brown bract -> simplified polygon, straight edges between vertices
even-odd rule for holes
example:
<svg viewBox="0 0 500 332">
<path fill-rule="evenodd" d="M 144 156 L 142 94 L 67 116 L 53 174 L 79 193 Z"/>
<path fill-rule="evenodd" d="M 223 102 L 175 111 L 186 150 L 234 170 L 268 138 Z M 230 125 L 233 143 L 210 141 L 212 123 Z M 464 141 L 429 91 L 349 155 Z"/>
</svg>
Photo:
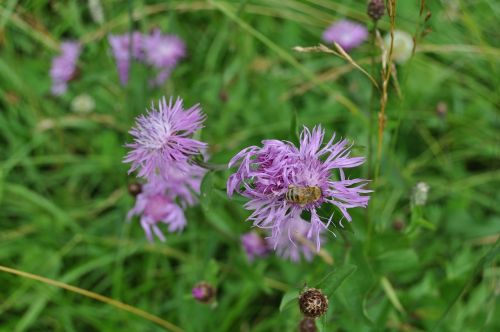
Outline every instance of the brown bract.
<svg viewBox="0 0 500 332">
<path fill-rule="evenodd" d="M 299 300 L 299 304 L 300 310 L 306 317 L 313 318 L 317 318 L 325 314 L 328 308 L 328 298 L 323 294 L 321 290 L 313 288 L 309 288 L 300 294 Z"/>
</svg>

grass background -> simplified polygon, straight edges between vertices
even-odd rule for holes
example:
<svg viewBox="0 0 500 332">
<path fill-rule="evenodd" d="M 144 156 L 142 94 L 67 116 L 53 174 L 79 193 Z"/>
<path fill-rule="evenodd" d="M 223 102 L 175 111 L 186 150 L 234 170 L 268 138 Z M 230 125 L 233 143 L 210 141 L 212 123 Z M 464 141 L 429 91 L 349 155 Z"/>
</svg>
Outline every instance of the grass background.
<svg viewBox="0 0 500 332">
<path fill-rule="evenodd" d="M 371 83 L 344 60 L 323 53 L 293 53 L 293 46 L 316 46 L 326 25 L 345 16 L 372 25 L 366 15 L 364 1 L 291 0 L 213 1 L 102 1 L 106 20 L 103 25 L 91 21 L 86 1 L 5 1 L 0 3 L 0 264 L 86 289 L 137 307 L 172 323 L 186 331 L 294 331 L 301 318 L 296 304 L 280 312 L 281 297 L 323 280 L 322 287 L 333 287 L 328 314 L 317 322 L 322 331 L 500 331 L 498 244 L 500 228 L 499 56 L 498 21 L 500 6 L 496 1 L 428 1 L 426 5 L 433 15 L 427 25 L 434 31 L 418 42 L 416 54 L 409 62 L 396 68 L 401 97 L 391 84 L 380 164 L 373 160 L 373 169 L 380 168 L 368 210 L 355 209 L 350 227 L 339 229 L 323 248 L 335 258 L 333 266 L 316 257 L 313 262 L 291 263 L 272 256 L 249 264 L 239 244 L 239 236 L 250 229 L 241 200 L 228 200 L 222 190 L 229 172 L 211 173 L 205 184 L 201 205 L 187 211 L 188 227 L 182 234 L 170 234 L 166 243 L 147 243 L 138 222 L 126 223 L 124 217 L 135 201 L 127 194 L 128 166 L 121 163 L 133 118 L 161 96 L 182 96 L 187 106 L 200 102 L 208 118 L 200 137 L 211 145 L 212 162 L 226 163 L 238 150 L 267 138 L 288 139 L 294 126 L 323 124 L 329 136 L 335 132 L 356 141 L 356 154 L 367 155 L 371 112 L 378 113 L 378 100 L 371 101 Z M 163 326 L 93 299 L 2 271 L 0 275 L 0 331 L 160 331 Z M 107 40 L 108 33 L 123 33 L 132 28 L 145 32 L 156 27 L 185 39 L 189 54 L 165 85 L 153 90 L 147 86 L 148 70 L 134 65 L 129 86 L 121 87 Z M 85 44 L 79 62 L 81 74 L 63 97 L 50 97 L 49 65 L 62 39 L 77 39 Z M 419 14 L 420 1 L 397 1 L 396 27 L 414 33 L 423 29 L 423 19 Z M 201 279 L 218 284 L 218 306 L 214 308 L 193 301 L 190 288 Z M 431 185 L 427 206 L 417 210 L 410 206 L 411 189 L 421 180 Z M 93 96 L 97 108 L 87 115 L 70 111 L 72 99 L 83 92 Z M 376 77 L 381 65 L 371 70 L 369 42 L 349 54 Z M 435 111 L 439 102 L 447 104 L 447 115 L 440 117 Z M 390 28 L 387 16 L 378 24 L 383 33 Z M 352 177 L 374 173 L 365 168 L 350 173 Z M 400 231 L 394 224 L 406 225 Z"/>
</svg>

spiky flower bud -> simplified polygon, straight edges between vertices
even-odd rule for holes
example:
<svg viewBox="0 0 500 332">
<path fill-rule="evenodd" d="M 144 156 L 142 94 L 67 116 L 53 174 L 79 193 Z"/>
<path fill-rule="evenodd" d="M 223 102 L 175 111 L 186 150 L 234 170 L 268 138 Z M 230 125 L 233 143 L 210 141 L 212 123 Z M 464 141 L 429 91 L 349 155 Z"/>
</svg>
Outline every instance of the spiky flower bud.
<svg viewBox="0 0 500 332">
<path fill-rule="evenodd" d="M 385 7 L 384 0 L 370 0 L 367 7 L 367 12 L 369 17 L 376 21 L 380 19 L 385 13 Z"/>
<path fill-rule="evenodd" d="M 300 310 L 306 317 L 313 318 L 317 318 L 325 314 L 328 308 L 328 298 L 323 294 L 321 290 L 313 288 L 309 288 L 300 294 L 299 300 L 299 304 Z"/>
<path fill-rule="evenodd" d="M 135 197 L 135 196 L 139 195 L 142 191 L 142 186 L 141 184 L 136 182 L 131 182 L 133 183 L 128 184 L 128 191 L 130 195 Z"/>
<path fill-rule="evenodd" d="M 299 332 L 317 332 L 318 330 L 314 319 L 310 318 L 305 318 L 300 322 L 299 327 Z"/>
<path fill-rule="evenodd" d="M 208 303 L 212 302 L 215 298 L 216 294 L 216 290 L 213 286 L 206 282 L 202 281 L 195 285 L 192 290 L 192 296 L 197 300 L 202 303 Z"/>
</svg>

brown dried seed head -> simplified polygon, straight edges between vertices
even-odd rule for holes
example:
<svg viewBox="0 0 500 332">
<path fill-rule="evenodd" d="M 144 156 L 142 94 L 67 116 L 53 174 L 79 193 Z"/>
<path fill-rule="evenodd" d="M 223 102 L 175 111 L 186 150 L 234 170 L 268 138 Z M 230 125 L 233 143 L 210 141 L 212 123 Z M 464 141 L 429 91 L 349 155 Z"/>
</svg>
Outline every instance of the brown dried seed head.
<svg viewBox="0 0 500 332">
<path fill-rule="evenodd" d="M 299 304 L 300 310 L 306 317 L 313 318 L 317 318 L 325 314 L 328 308 L 328 298 L 318 289 L 313 288 L 309 288 L 300 294 L 299 300 Z"/>
<path fill-rule="evenodd" d="M 376 21 L 380 19 L 385 13 L 385 7 L 384 0 L 370 0 L 368 4 L 367 11 L 369 17 Z"/>
<path fill-rule="evenodd" d="M 318 330 L 314 319 L 310 318 L 305 318 L 300 322 L 299 327 L 299 332 L 317 332 Z"/>
<path fill-rule="evenodd" d="M 142 192 L 142 186 L 140 183 L 134 182 L 129 184 L 128 185 L 128 191 L 130 194 L 131 195 L 135 197 L 136 196 Z"/>
</svg>

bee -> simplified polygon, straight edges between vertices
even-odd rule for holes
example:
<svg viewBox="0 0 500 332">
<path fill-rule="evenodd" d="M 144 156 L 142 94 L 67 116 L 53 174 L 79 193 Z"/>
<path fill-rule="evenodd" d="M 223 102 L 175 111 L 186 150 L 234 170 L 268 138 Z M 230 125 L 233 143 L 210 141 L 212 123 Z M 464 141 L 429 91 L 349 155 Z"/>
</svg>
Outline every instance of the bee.
<svg viewBox="0 0 500 332">
<path fill-rule="evenodd" d="M 288 190 L 285 195 L 285 199 L 289 202 L 293 203 L 297 203 L 301 206 L 318 201 L 321 198 L 322 194 L 321 188 L 317 186 L 301 186 L 289 185 Z"/>
</svg>

